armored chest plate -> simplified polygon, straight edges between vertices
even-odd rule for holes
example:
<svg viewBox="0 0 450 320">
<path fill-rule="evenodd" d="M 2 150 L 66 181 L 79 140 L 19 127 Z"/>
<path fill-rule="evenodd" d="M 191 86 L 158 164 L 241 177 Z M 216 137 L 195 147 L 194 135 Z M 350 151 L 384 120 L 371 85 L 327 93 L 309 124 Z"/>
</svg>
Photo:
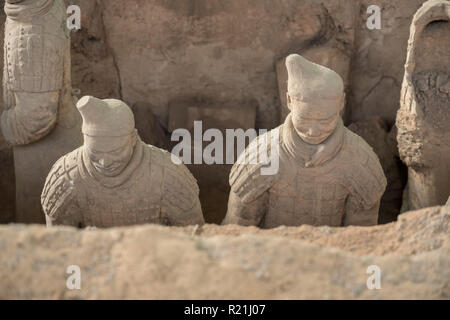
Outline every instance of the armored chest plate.
<svg viewBox="0 0 450 320">
<path fill-rule="evenodd" d="M 265 220 L 265 227 L 274 227 L 282 225 L 301 225 L 301 224 L 320 225 L 341 226 L 345 210 L 345 204 L 348 193 L 347 189 L 343 184 L 343 177 L 336 171 L 324 172 L 323 168 L 298 168 L 296 175 L 281 174 L 279 178 L 269 191 L 269 208 Z"/>
</svg>

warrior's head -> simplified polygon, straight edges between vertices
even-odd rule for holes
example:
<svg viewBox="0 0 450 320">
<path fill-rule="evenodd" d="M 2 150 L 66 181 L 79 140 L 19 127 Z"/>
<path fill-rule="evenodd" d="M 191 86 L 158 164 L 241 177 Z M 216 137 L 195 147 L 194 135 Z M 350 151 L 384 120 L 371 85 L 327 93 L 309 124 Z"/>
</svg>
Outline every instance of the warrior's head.
<svg viewBox="0 0 450 320">
<path fill-rule="evenodd" d="M 288 73 L 288 85 L 287 98 L 288 106 L 291 111 L 293 125 L 296 131 L 302 139 L 307 143 L 315 145 L 322 143 L 333 133 L 337 126 L 340 115 L 340 111 L 344 108 L 345 98 L 343 79 L 336 73 L 332 70 L 309 61 L 301 56 L 293 53 L 286 58 L 286 65 Z"/>
<path fill-rule="evenodd" d="M 84 150 L 97 171 L 105 176 L 110 177 L 117 176 L 123 172 L 132 158 L 137 139 L 137 132 L 135 128 L 134 116 L 130 108 L 123 101 L 112 99 L 101 100 L 90 96 L 85 96 L 79 100 L 77 107 L 82 116 L 83 120 L 82 130 L 84 137 Z"/>
</svg>

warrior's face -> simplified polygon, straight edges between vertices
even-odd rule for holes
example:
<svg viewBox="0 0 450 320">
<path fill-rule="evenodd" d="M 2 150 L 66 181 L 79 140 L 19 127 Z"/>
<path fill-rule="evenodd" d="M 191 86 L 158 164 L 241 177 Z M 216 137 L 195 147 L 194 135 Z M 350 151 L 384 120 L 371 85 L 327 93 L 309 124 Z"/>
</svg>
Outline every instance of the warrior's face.
<svg viewBox="0 0 450 320">
<path fill-rule="evenodd" d="M 303 141 L 309 144 L 316 145 L 320 144 L 323 142 L 333 133 L 337 126 L 340 115 L 339 114 L 343 104 L 340 100 L 322 100 L 318 99 L 313 102 L 307 102 L 292 98 L 288 94 L 288 101 L 290 108 L 292 111 L 292 120 L 294 128 Z"/>
<path fill-rule="evenodd" d="M 96 136 L 96 137 L 85 135 L 84 138 L 84 147 L 90 160 L 97 171 L 101 174 L 108 177 L 114 177 L 120 175 L 127 166 L 132 158 L 137 139 L 137 135 L 135 131 L 133 134 L 120 137 L 106 137 Z"/>
</svg>

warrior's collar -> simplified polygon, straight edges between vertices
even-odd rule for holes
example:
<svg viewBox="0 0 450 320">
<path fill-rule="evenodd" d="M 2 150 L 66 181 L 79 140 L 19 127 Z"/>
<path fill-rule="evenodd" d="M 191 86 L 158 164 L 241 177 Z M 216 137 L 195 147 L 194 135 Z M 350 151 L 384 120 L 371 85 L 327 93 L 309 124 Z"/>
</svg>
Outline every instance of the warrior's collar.
<svg viewBox="0 0 450 320">
<path fill-rule="evenodd" d="M 287 152 L 307 167 L 312 167 L 319 166 L 332 159 L 338 154 L 341 149 L 343 144 L 345 131 L 342 119 L 340 117 L 336 129 L 322 144 L 316 145 L 311 145 L 303 141 L 296 131 L 293 125 L 291 115 L 290 113 L 287 117 L 283 126 L 283 142 Z"/>
<path fill-rule="evenodd" d="M 82 152 L 80 172 L 83 177 L 87 179 L 93 180 L 97 183 L 106 188 L 114 188 L 122 185 L 126 183 L 134 174 L 141 166 L 144 158 L 145 152 L 144 153 L 145 144 L 138 138 L 134 150 L 133 155 L 129 163 L 123 172 L 119 176 L 113 177 L 107 177 L 99 173 L 95 168 L 91 162 L 84 148 Z"/>
<path fill-rule="evenodd" d="M 12 3 L 6 2 L 4 10 L 8 17 L 13 20 L 19 20 L 21 21 L 29 19 L 35 16 L 43 15 L 49 11 L 55 0 L 25 0 L 18 3 Z"/>
</svg>

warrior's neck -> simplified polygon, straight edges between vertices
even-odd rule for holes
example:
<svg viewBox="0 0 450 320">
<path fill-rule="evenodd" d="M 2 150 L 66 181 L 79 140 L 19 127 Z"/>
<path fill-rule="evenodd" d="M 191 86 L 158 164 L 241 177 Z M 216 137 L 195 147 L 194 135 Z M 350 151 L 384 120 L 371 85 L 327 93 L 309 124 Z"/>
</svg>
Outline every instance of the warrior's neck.
<svg viewBox="0 0 450 320">
<path fill-rule="evenodd" d="M 284 126 L 283 140 L 287 150 L 291 155 L 297 158 L 301 158 L 306 163 L 315 159 L 317 159 L 319 163 L 323 163 L 335 157 L 341 148 L 343 141 L 344 128 L 342 120 L 340 119 L 337 126 L 333 132 L 325 141 L 318 145 L 309 144 L 302 139 L 294 127 L 291 116 L 290 114 L 286 120 Z"/>
</svg>

